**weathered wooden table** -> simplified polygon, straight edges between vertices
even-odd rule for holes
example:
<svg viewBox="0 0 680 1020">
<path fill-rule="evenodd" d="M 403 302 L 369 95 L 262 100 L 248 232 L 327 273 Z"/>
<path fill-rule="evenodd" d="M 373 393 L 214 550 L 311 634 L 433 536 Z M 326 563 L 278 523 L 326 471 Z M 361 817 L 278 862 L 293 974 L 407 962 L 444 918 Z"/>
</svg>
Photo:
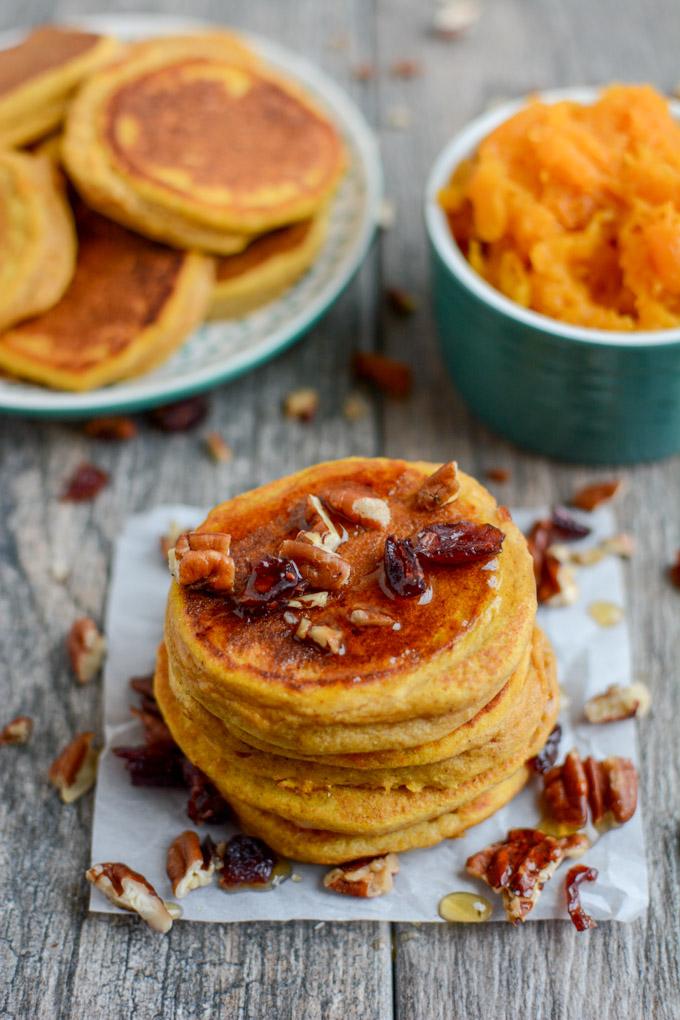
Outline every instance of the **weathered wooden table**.
<svg viewBox="0 0 680 1020">
<path fill-rule="evenodd" d="M 194 0 L 190 11 L 273 36 L 320 63 L 353 94 L 380 135 L 389 193 L 397 208 L 396 226 L 381 237 L 362 273 L 329 316 L 297 347 L 254 374 L 213 394 L 209 426 L 221 430 L 235 451 L 233 462 L 218 467 L 203 455 L 196 432 L 170 437 L 145 429 L 131 444 L 95 446 L 76 426 L 1 419 L 0 684 L 3 721 L 23 711 L 35 717 L 37 733 L 30 748 L 3 751 L 0 814 L 0 1016 L 4 1018 L 266 1018 L 270 1020 L 383 1020 L 387 1017 L 465 1020 L 645 1020 L 680 1017 L 679 959 L 678 790 L 680 775 L 675 721 L 680 715 L 677 631 L 680 597 L 665 580 L 663 567 L 680 542 L 680 458 L 626 472 L 630 484 L 617 506 L 621 525 L 636 535 L 639 550 L 629 570 L 628 615 L 633 631 L 636 671 L 654 690 L 653 715 L 641 724 L 643 804 L 651 869 L 651 904 L 647 918 L 631 925 L 607 924 L 579 936 L 568 923 L 531 923 L 519 932 L 503 924 L 474 927 L 311 923 L 175 926 L 167 939 L 156 937 L 135 920 L 88 915 L 84 870 L 89 860 L 92 798 L 64 808 L 46 782 L 48 763 L 74 732 L 100 725 L 100 689 L 75 686 L 65 660 L 63 637 L 75 615 L 103 616 L 112 543 L 128 513 L 166 501 L 208 504 L 317 460 L 354 453 L 443 459 L 454 456 L 473 474 L 499 464 L 511 468 L 512 480 L 498 491 L 506 502 L 530 504 L 567 496 L 576 484 L 597 475 L 516 451 L 472 420 L 447 380 L 437 350 L 430 310 L 421 193 L 432 158 L 451 133 L 493 99 L 541 87 L 623 80 L 648 80 L 669 91 L 679 76 L 680 5 L 674 0 L 484 0 L 482 19 L 467 37 L 451 44 L 428 36 L 430 4 L 416 0 Z M 397 404 L 375 399 L 369 417 L 350 424 L 341 412 L 350 385 L 349 356 L 358 348 L 385 350 L 412 363 L 418 385 L 411 400 Z M 113 482 L 91 505 L 62 504 L 57 497 L 66 474 L 84 457 L 110 470 Z M 3 0 L 1 25 L 76 16 L 93 8 L 87 0 Z M 321 389 L 319 419 L 308 427 L 282 419 L 279 406 L 286 391 L 305 383 Z M 383 307 L 384 285 L 404 285 L 422 298 L 420 311 L 400 321 Z M 422 61 L 423 76 L 404 82 L 386 73 L 391 61 L 402 56 Z M 410 108 L 414 118 L 408 131 L 389 128 L 389 110 L 399 103 Z M 350 70 L 363 62 L 376 63 L 381 73 L 367 84 L 355 81 Z M 189 9 L 177 0 L 155 0 L 142 6 L 181 14 Z M 60 584 L 49 571 L 56 559 L 69 565 L 68 579 Z M 108 2 L 106 10 L 130 10 L 131 3 Z"/>
</svg>

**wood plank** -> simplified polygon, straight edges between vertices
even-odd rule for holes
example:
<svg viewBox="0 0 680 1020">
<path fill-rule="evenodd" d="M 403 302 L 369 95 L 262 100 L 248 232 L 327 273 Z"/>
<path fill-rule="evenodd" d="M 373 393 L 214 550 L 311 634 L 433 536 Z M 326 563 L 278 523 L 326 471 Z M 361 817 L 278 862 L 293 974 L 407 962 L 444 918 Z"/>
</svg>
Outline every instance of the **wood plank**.
<svg viewBox="0 0 680 1020">
<path fill-rule="evenodd" d="M 450 135 L 497 97 L 511 97 L 530 89 L 622 79 L 650 80 L 669 91 L 679 76 L 674 40 L 680 27 L 680 8 L 668 0 L 647 8 L 614 0 L 529 3 L 523 0 L 483 3 L 481 20 L 465 38 L 448 44 L 427 36 L 427 12 L 405 0 L 379 5 L 378 44 L 381 67 L 402 55 L 421 60 L 424 76 L 405 83 L 383 74 L 379 80 L 380 123 L 388 191 L 397 205 L 397 227 L 383 239 L 384 281 L 406 287 L 422 299 L 422 309 L 410 319 L 398 320 L 383 310 L 382 337 L 386 352 L 413 363 L 418 384 L 412 401 L 385 407 L 385 447 L 388 454 L 443 459 L 453 456 L 481 479 L 489 466 L 509 467 L 511 483 L 491 486 L 502 501 L 522 505 L 565 499 L 585 478 L 607 476 L 607 471 L 587 471 L 518 451 L 471 418 L 444 374 L 428 302 L 428 269 L 420 203 L 421 191 L 433 159 Z M 641 723 L 643 805 L 651 870 L 651 904 L 647 918 L 632 925 L 607 924 L 592 933 L 579 935 L 566 923 L 532 923 L 519 932 L 503 924 L 477 928 L 396 926 L 395 1011 L 400 1020 L 455 1020 L 472 1017 L 590 1020 L 677 1016 L 678 1007 L 678 965 L 680 940 L 676 805 L 680 775 L 672 728 L 667 722 L 680 710 L 680 693 L 676 682 L 678 596 L 663 574 L 680 537 L 676 504 L 680 484 L 679 459 L 625 471 L 630 486 L 618 506 L 620 525 L 634 533 L 640 549 L 629 571 L 629 619 L 633 634 L 635 671 L 654 690 L 654 717 Z M 414 113 L 412 129 L 399 133 L 386 128 L 391 106 L 406 103 Z"/>
<path fill-rule="evenodd" d="M 373 333 L 375 257 L 331 313 L 298 347 L 246 378 L 220 390 L 212 397 L 209 421 L 195 433 L 169 437 L 144 426 L 136 441 L 119 447 L 87 440 L 77 426 L 3 420 L 0 429 L 0 510 L 5 525 L 0 531 L 0 688 L 4 719 L 24 711 L 36 718 L 36 739 L 28 749 L 3 748 L 4 794 L 0 808 L 0 902 L 13 905 L 0 916 L 0 1017 L 79 1019 L 95 1016 L 148 1018 L 255 1017 L 381 1020 L 392 1016 L 391 947 L 387 925 L 328 924 L 176 925 L 168 938 L 158 938 L 133 920 L 88 915 L 84 870 L 89 862 L 91 798 L 64 808 L 45 781 L 49 762 L 75 731 L 100 726 L 100 685 L 80 688 L 72 681 L 63 650 L 63 637 L 74 616 L 87 612 L 102 620 L 112 542 L 129 512 L 171 500 L 208 505 L 263 481 L 320 460 L 352 452 L 374 454 L 378 444 L 375 412 L 352 424 L 341 415 L 342 402 L 352 385 L 348 370 L 349 352 L 358 343 L 369 344 Z M 359 0 L 346 0 L 325 13 L 313 1 L 296 5 L 230 3 L 228 16 L 234 24 L 269 35 L 324 65 L 370 106 L 371 92 L 349 80 L 349 62 L 372 51 L 371 9 Z M 60 504 L 57 498 L 65 477 L 80 460 L 88 458 L 111 472 L 111 484 L 92 505 Z M 321 390 L 319 420 L 309 427 L 282 419 L 281 399 L 290 390 L 305 383 Z M 232 463 L 216 466 L 204 453 L 200 435 L 217 428 L 235 450 Z M 48 15 L 49 7 L 6 3 L 1 14 L 5 24 Z M 328 48 L 328 38 L 341 33 L 361 42 L 361 52 Z M 93 10 L 90 0 L 60 6 L 64 18 Z M 216 1 L 192 10 L 218 19 L 225 11 Z M 62 585 L 50 575 L 51 563 L 66 564 L 69 576 Z M 144 4 L 181 13 L 184 4 Z M 125 9 L 124 2 L 100 7 Z"/>
</svg>

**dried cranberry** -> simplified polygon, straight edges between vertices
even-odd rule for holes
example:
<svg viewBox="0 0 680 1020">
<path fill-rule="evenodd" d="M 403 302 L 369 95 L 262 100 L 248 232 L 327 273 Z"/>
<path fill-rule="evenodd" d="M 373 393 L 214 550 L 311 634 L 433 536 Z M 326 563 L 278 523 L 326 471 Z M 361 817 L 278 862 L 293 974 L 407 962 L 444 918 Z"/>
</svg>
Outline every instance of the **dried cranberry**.
<svg viewBox="0 0 680 1020">
<path fill-rule="evenodd" d="M 131 747 L 117 747 L 112 750 L 114 754 L 125 761 L 132 785 L 145 787 L 183 787 L 185 783 L 183 768 L 184 757 L 176 745 L 159 744 L 158 745 Z"/>
<path fill-rule="evenodd" d="M 146 747 L 162 745 L 171 746 L 176 745 L 170 731 L 162 717 L 157 709 L 149 711 L 132 707 L 130 710 L 132 715 L 139 719 L 144 728 Z"/>
<path fill-rule="evenodd" d="M 140 697 L 140 706 L 143 711 L 149 713 L 153 713 L 160 717 L 160 711 L 155 696 L 153 686 L 153 675 L 133 677 L 129 679 L 129 686 Z"/>
<path fill-rule="evenodd" d="M 151 411 L 148 416 L 151 423 L 161 431 L 173 433 L 187 431 L 195 427 L 205 419 L 208 409 L 208 402 L 203 396 L 197 396 L 188 399 L 156 408 Z"/>
<path fill-rule="evenodd" d="M 597 927 L 597 922 L 584 910 L 580 900 L 580 885 L 584 882 L 593 882 L 598 879 L 598 869 L 584 865 L 576 865 L 569 870 L 565 882 L 565 889 L 569 916 L 578 932 Z"/>
<path fill-rule="evenodd" d="M 450 566 L 456 566 L 492 557 L 500 552 L 505 536 L 501 530 L 490 524 L 479 525 L 464 519 L 451 524 L 434 524 L 423 529 L 416 535 L 415 546 L 418 555 L 434 563 Z"/>
<path fill-rule="evenodd" d="M 222 856 L 223 865 L 220 875 L 220 885 L 227 889 L 234 889 L 243 886 L 264 886 L 269 884 L 278 859 L 276 854 L 260 839 L 246 835 L 236 835 L 229 840 L 224 849 Z"/>
<path fill-rule="evenodd" d="M 408 539 L 396 539 L 393 535 L 386 538 L 384 549 L 384 566 L 385 578 L 392 591 L 400 597 L 407 598 L 415 597 L 425 592 L 427 585 L 423 570 L 412 542 Z"/>
<path fill-rule="evenodd" d="M 183 768 L 184 780 L 189 791 L 189 798 L 187 806 L 187 813 L 190 819 L 196 824 L 222 824 L 231 818 L 231 810 L 228 803 L 222 796 L 214 785 L 202 771 L 186 759 Z"/>
<path fill-rule="evenodd" d="M 257 563 L 248 577 L 244 591 L 239 600 L 240 606 L 252 610 L 273 608 L 283 601 L 287 601 L 303 583 L 302 575 L 294 561 L 276 556 L 267 556 Z"/>
<path fill-rule="evenodd" d="M 62 501 L 71 501 L 78 502 L 92 500 L 108 482 L 109 474 L 95 465 L 88 462 L 83 462 L 75 470 L 68 481 L 61 497 Z"/>
<path fill-rule="evenodd" d="M 562 539 L 564 541 L 574 541 L 588 536 L 591 532 L 591 528 L 581 523 L 565 508 L 561 506 L 557 506 L 553 509 L 551 520 L 554 531 L 554 537 Z"/>
<path fill-rule="evenodd" d="M 556 762 L 558 755 L 562 732 L 561 726 L 557 724 L 550 733 L 543 747 L 538 754 L 529 760 L 529 764 L 537 773 L 542 774 L 546 773 Z"/>
</svg>

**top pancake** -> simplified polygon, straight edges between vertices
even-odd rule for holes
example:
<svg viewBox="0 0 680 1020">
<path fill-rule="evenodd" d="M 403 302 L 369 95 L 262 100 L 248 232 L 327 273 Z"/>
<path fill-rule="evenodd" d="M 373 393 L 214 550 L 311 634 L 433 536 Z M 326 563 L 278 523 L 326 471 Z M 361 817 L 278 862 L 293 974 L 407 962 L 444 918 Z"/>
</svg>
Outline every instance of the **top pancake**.
<svg viewBox="0 0 680 1020">
<path fill-rule="evenodd" d="M 79 185 L 98 150 L 97 185 L 103 192 L 116 189 L 116 180 L 133 189 L 139 197 L 209 228 L 253 235 L 313 215 L 334 189 L 344 167 L 343 146 L 334 127 L 297 87 L 273 74 L 243 52 L 219 51 L 208 36 L 176 40 L 171 48 L 148 43 L 133 49 L 126 59 L 94 76 L 84 87 L 69 114 L 65 149 L 68 165 Z"/>
<path fill-rule="evenodd" d="M 228 600 L 171 585 L 166 620 L 166 641 L 172 666 L 190 688 L 193 696 L 219 717 L 229 718 L 230 702 L 236 699 L 319 721 L 358 722 L 396 720 L 460 710 L 489 700 L 516 668 L 530 641 L 536 606 L 532 567 L 524 538 L 504 511 L 478 482 L 460 472 L 461 492 L 456 502 L 435 512 L 416 511 L 413 498 L 423 480 L 437 465 L 396 460 L 351 458 L 316 466 L 228 501 L 214 509 L 199 530 L 230 533 L 237 570 L 236 591 L 243 585 L 252 563 L 277 550 L 282 540 L 298 532 L 304 499 L 311 493 L 319 497 L 350 484 L 363 486 L 389 503 L 392 519 L 388 531 L 401 538 L 428 524 L 464 518 L 497 526 L 507 537 L 495 564 L 474 563 L 454 568 L 428 567 L 431 599 L 391 599 L 381 590 L 376 571 L 382 559 L 386 531 L 352 528 L 340 552 L 353 566 L 349 585 L 332 595 L 325 609 L 312 611 L 316 621 L 339 626 L 346 635 L 344 655 L 326 655 L 314 646 L 296 641 L 280 612 L 245 620 L 234 613 Z M 401 628 L 354 629 L 347 621 L 351 609 L 362 602 L 384 609 L 397 619 Z"/>
</svg>

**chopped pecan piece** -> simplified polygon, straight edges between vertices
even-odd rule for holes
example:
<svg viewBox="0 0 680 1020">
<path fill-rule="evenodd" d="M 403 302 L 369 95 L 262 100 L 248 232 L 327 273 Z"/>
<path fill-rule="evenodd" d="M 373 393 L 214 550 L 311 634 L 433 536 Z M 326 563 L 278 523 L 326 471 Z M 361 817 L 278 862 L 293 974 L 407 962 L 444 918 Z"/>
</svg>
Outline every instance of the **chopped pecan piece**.
<svg viewBox="0 0 680 1020">
<path fill-rule="evenodd" d="M 329 597 L 329 592 L 325 591 L 318 591 L 304 594 L 288 601 L 287 606 L 291 608 L 309 608 L 322 608 L 327 605 Z"/>
<path fill-rule="evenodd" d="M 363 63 L 355 66 L 352 70 L 352 76 L 356 81 L 365 82 L 372 81 L 377 75 L 377 69 L 375 65 L 370 63 Z"/>
<path fill-rule="evenodd" d="M 74 621 L 67 637 L 67 648 L 72 668 L 77 680 L 82 684 L 89 682 L 97 675 L 101 668 L 106 651 L 106 640 L 90 617 L 83 617 Z"/>
<path fill-rule="evenodd" d="M 614 756 L 601 761 L 588 757 L 583 763 L 588 785 L 588 800 L 593 824 L 599 826 L 607 816 L 617 825 L 624 824 L 634 815 L 637 805 L 638 778 L 634 764 L 629 759 Z"/>
<path fill-rule="evenodd" d="M 564 763 L 549 770 L 544 776 L 544 798 L 552 818 L 556 821 L 575 829 L 579 829 L 586 825 L 588 816 L 588 783 L 583 764 L 577 751 L 573 749 L 566 757 Z"/>
<path fill-rule="evenodd" d="M 81 502 L 88 501 L 94 498 L 109 481 L 109 474 L 95 465 L 84 461 L 78 466 L 70 477 L 61 496 L 62 501 Z"/>
<path fill-rule="evenodd" d="M 351 571 L 350 564 L 335 552 L 296 538 L 283 540 L 279 550 L 281 556 L 291 560 L 295 563 L 302 576 L 311 586 L 322 590 L 333 591 L 340 589 L 348 582 Z"/>
<path fill-rule="evenodd" d="M 481 6 L 478 0 L 446 0 L 436 6 L 432 19 L 432 31 L 439 38 L 448 42 L 456 40 L 472 27 L 479 18 L 481 13 Z"/>
<path fill-rule="evenodd" d="M 529 760 L 528 764 L 539 774 L 545 774 L 555 764 L 558 755 L 562 732 L 562 727 L 558 724 L 553 728 L 548 737 L 544 746 L 538 754 Z"/>
<path fill-rule="evenodd" d="M 396 622 L 393 616 L 375 607 L 369 606 L 361 606 L 352 610 L 349 617 L 350 621 L 354 626 L 362 628 L 367 627 L 387 627 L 394 628 Z"/>
<path fill-rule="evenodd" d="M 172 918 L 166 906 L 152 885 L 141 875 L 122 863 L 106 862 L 93 865 L 86 871 L 86 879 L 103 893 L 111 902 L 125 910 L 138 914 L 152 929 L 161 933 L 167 933 L 172 926 Z"/>
<path fill-rule="evenodd" d="M 7 745 L 22 745 L 28 743 L 31 737 L 33 730 L 33 720 L 27 716 L 19 716 L 7 723 L 0 733 L 0 746 Z"/>
<path fill-rule="evenodd" d="M 300 640 L 310 641 L 333 654 L 344 654 L 344 635 L 342 631 L 332 626 L 321 624 L 314 624 L 306 617 L 302 617 L 294 636 Z"/>
<path fill-rule="evenodd" d="M 393 887 L 393 876 L 399 872 L 399 862 L 396 854 L 389 853 L 383 856 L 361 858 L 335 867 L 324 876 L 323 883 L 325 887 L 337 893 L 363 898 L 373 898 L 390 892 Z"/>
<path fill-rule="evenodd" d="M 589 699 L 584 706 L 584 713 L 587 720 L 592 723 L 597 724 L 613 722 L 636 716 L 643 716 L 648 713 L 651 705 L 651 698 L 649 690 L 644 684 L 637 683 L 629 686 L 623 686 L 616 684 L 610 685 L 604 692 Z"/>
<path fill-rule="evenodd" d="M 417 60 L 410 58 L 402 58 L 393 62 L 390 68 L 391 75 L 398 78 L 409 79 L 419 76 L 422 72 L 422 66 Z"/>
<path fill-rule="evenodd" d="M 450 524 L 433 524 L 419 531 L 415 539 L 415 549 L 419 556 L 433 563 L 448 566 L 457 566 L 493 557 L 501 551 L 505 536 L 501 530 L 490 524 L 481 525 L 465 520 L 458 520 Z"/>
<path fill-rule="evenodd" d="M 409 366 L 402 362 L 377 353 L 359 352 L 355 355 L 354 364 L 354 369 L 356 376 L 369 382 L 388 395 L 397 398 L 405 398 L 410 394 L 412 387 L 412 372 Z"/>
<path fill-rule="evenodd" d="M 92 438 L 108 441 L 127 441 L 137 436 L 137 426 L 132 418 L 111 416 L 93 419 L 87 422 L 84 428 L 85 433 Z"/>
<path fill-rule="evenodd" d="M 580 886 L 584 881 L 593 882 L 598 878 L 598 870 L 584 865 L 578 865 L 571 868 L 567 874 L 565 881 L 565 889 L 569 916 L 578 932 L 597 927 L 597 924 L 592 917 L 585 912 L 580 900 Z"/>
<path fill-rule="evenodd" d="M 208 453 L 215 462 L 222 463 L 227 463 L 232 459 L 233 455 L 232 449 L 219 432 L 215 431 L 210 431 L 204 438 L 205 445 Z"/>
<path fill-rule="evenodd" d="M 566 542 L 585 537 L 590 533 L 590 529 L 582 525 L 560 507 L 554 509 L 552 518 L 536 520 L 527 537 L 527 544 L 533 560 L 538 602 L 556 605 L 569 605 L 576 601 L 579 593 L 574 574 L 566 562 L 566 558 L 555 545 L 556 539 Z"/>
<path fill-rule="evenodd" d="M 92 745 L 94 732 L 84 732 L 76 735 L 73 739 L 51 764 L 48 775 L 50 782 L 56 787 L 64 803 L 72 803 L 84 794 L 95 784 L 98 752 Z"/>
<path fill-rule="evenodd" d="M 343 405 L 343 413 L 345 418 L 350 422 L 356 422 L 366 417 L 370 411 L 370 406 L 366 400 L 358 393 L 350 393 L 347 397 Z"/>
<path fill-rule="evenodd" d="M 215 870 L 214 864 L 210 850 L 202 848 L 198 835 L 190 830 L 186 830 L 176 837 L 168 849 L 166 863 L 166 869 L 175 897 L 182 898 L 187 895 L 190 891 L 210 884 Z"/>
<path fill-rule="evenodd" d="M 390 589 L 397 595 L 403 598 L 417 597 L 426 591 L 427 585 L 423 569 L 414 546 L 409 539 L 398 539 L 391 535 L 386 539 L 384 549 L 384 567 L 385 579 Z"/>
<path fill-rule="evenodd" d="M 186 529 L 176 521 L 171 521 L 166 532 L 159 537 L 159 545 L 162 559 L 164 564 L 167 564 L 170 551 L 174 548 L 179 538 Z"/>
<path fill-rule="evenodd" d="M 180 586 L 215 592 L 232 592 L 234 583 L 235 569 L 234 559 L 230 556 L 231 535 L 223 533 L 195 532 L 185 532 L 179 538 L 175 546 L 168 555 L 168 562 L 171 573 Z"/>
<path fill-rule="evenodd" d="M 511 474 L 509 469 L 501 467 L 491 467 L 486 470 L 486 477 L 490 480 L 503 484 L 510 480 Z"/>
<path fill-rule="evenodd" d="M 579 596 L 579 589 L 575 574 L 569 565 L 561 561 L 549 551 L 545 558 L 541 582 L 537 591 L 537 596 L 540 603 L 556 607 L 573 605 L 578 600 Z"/>
<path fill-rule="evenodd" d="M 297 536 L 298 540 L 308 541 L 312 544 L 320 544 L 332 552 L 336 551 L 343 541 L 343 536 L 333 523 L 322 502 L 317 496 L 312 494 L 307 497 L 305 508 L 305 514 L 308 530 L 300 532 Z"/>
<path fill-rule="evenodd" d="M 571 500 L 572 505 L 586 511 L 592 511 L 603 503 L 611 500 L 620 491 L 623 481 L 619 480 L 606 481 L 590 484 L 577 491 L 573 496 Z"/>
<path fill-rule="evenodd" d="M 319 394 L 314 388 L 299 388 L 289 393 L 284 399 L 283 408 L 285 416 L 303 422 L 310 422 L 316 416 L 319 406 Z"/>
<path fill-rule="evenodd" d="M 391 523 L 391 513 L 388 503 L 384 500 L 373 495 L 370 489 L 351 485 L 343 489 L 340 489 L 325 495 L 324 498 L 331 510 L 355 524 L 378 530 L 385 528 Z"/>
<path fill-rule="evenodd" d="M 205 397 L 200 395 L 153 409 L 148 416 L 151 423 L 161 431 L 171 433 L 186 431 L 193 429 L 205 419 L 208 411 L 208 403 Z"/>
<path fill-rule="evenodd" d="M 444 464 L 425 480 L 415 495 L 415 505 L 418 510 L 427 511 L 435 511 L 441 507 L 449 504 L 458 497 L 460 490 L 460 483 L 457 477 L 457 461 L 450 461 Z"/>
<path fill-rule="evenodd" d="M 483 880 L 495 891 L 501 893 L 508 921 L 516 925 L 523 922 L 536 903 L 545 885 L 565 858 L 580 856 L 589 846 L 589 840 L 581 833 L 558 838 L 547 835 L 539 830 L 527 829 L 516 829 L 510 831 L 506 840 L 491 845 L 468 858 L 466 865 L 468 873 Z"/>
</svg>

